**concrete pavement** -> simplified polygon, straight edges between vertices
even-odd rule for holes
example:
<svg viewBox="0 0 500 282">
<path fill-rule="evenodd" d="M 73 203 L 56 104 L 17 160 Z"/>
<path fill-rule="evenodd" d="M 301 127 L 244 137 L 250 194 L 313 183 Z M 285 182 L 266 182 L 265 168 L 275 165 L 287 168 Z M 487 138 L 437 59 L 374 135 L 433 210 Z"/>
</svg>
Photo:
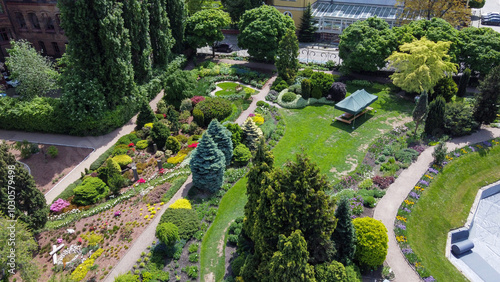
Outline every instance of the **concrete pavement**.
<svg viewBox="0 0 500 282">
<path fill-rule="evenodd" d="M 408 263 L 400 250 L 395 238 L 394 227 L 394 222 L 399 207 L 413 187 L 430 166 L 433 160 L 432 153 L 435 147 L 431 147 L 426 149 L 412 165 L 401 173 L 394 183 L 387 189 L 386 194 L 377 205 L 373 217 L 378 220 L 381 220 L 388 230 L 389 243 L 389 247 L 386 261 L 395 273 L 395 282 L 403 281 L 406 282 L 421 281 L 420 277 Z M 449 151 L 458 148 L 500 136 L 500 128 L 482 128 L 481 130 L 471 135 L 453 139 L 445 144 Z"/>
</svg>

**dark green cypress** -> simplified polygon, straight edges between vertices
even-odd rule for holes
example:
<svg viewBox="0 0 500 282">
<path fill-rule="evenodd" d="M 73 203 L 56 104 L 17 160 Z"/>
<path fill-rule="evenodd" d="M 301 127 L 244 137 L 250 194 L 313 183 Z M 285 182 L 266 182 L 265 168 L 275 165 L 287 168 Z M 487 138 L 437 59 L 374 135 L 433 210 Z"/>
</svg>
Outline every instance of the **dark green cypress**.
<svg viewBox="0 0 500 282">
<path fill-rule="evenodd" d="M 356 236 L 354 226 L 352 222 L 350 204 L 348 198 L 341 198 L 337 208 L 335 212 L 335 218 L 337 218 L 337 225 L 332 237 L 334 243 L 337 251 L 335 257 L 336 260 L 340 262 L 344 265 L 348 265 L 352 263 L 354 256 L 356 245 Z"/>
<path fill-rule="evenodd" d="M 231 132 L 223 126 L 214 118 L 210 123 L 207 129 L 207 133 L 211 135 L 219 150 L 223 153 L 225 157 L 225 161 L 226 165 L 230 165 L 233 154 L 233 145 L 231 139 Z"/>
<path fill-rule="evenodd" d="M 437 136 L 443 133 L 444 127 L 444 121 L 446 101 L 442 96 L 438 96 L 436 99 L 429 104 L 429 109 L 428 114 L 425 125 L 425 133 L 430 135 Z"/>
<path fill-rule="evenodd" d="M 187 10 L 185 4 L 183 0 L 166 0 L 166 10 L 170 25 L 173 38 L 175 39 L 175 44 L 173 50 L 175 53 L 182 54 L 184 50 L 184 37 L 187 15 Z"/>
<path fill-rule="evenodd" d="M 468 85 L 470 78 L 471 74 L 471 70 L 468 68 L 466 68 L 463 73 L 461 77 L 460 76 L 459 86 L 457 94 L 458 97 L 464 97 L 466 94 L 466 89 Z"/>
<path fill-rule="evenodd" d="M 149 15 L 150 17 L 149 23 L 150 37 L 153 54 L 153 66 L 162 68 L 167 65 L 171 57 L 171 49 L 175 42 L 171 33 L 169 20 L 167 15 L 165 2 L 161 0 L 148 0 Z"/>
<path fill-rule="evenodd" d="M 313 19 L 312 14 L 311 4 L 309 3 L 301 19 L 301 21 L 298 38 L 300 42 L 313 42 L 315 38 L 315 33 L 317 29 L 315 25 L 316 21 Z"/>
<path fill-rule="evenodd" d="M 157 119 L 148 102 L 143 102 L 140 109 L 136 122 L 136 128 L 138 129 L 142 129 L 146 123 L 153 123 L 157 121 Z"/>
<path fill-rule="evenodd" d="M 500 105 L 500 66 L 496 66 L 498 67 L 493 68 L 480 84 L 479 89 L 480 92 L 476 94 L 476 100 L 474 108 L 474 116 L 475 120 L 479 123 L 489 124 L 495 120 L 499 111 Z"/>
</svg>

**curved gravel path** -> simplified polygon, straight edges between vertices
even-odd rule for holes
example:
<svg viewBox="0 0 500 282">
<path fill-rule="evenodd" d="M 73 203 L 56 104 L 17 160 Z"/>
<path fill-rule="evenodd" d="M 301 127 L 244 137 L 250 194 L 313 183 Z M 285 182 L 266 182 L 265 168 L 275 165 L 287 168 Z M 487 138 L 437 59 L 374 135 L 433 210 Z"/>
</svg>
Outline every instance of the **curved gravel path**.
<svg viewBox="0 0 500 282">
<path fill-rule="evenodd" d="M 386 261 L 395 273 L 395 281 L 408 282 L 421 281 L 419 276 L 407 262 L 400 250 L 395 238 L 394 227 L 394 221 L 399 207 L 414 186 L 431 164 L 433 160 L 432 153 L 435 147 L 429 147 L 420 155 L 415 163 L 401 173 L 394 183 L 388 187 L 385 195 L 377 205 L 373 217 L 381 221 L 388 228 L 389 243 L 389 247 Z M 471 144 L 484 141 L 492 138 L 500 136 L 500 128 L 484 128 L 471 135 L 453 139 L 446 143 L 448 150 L 452 150 Z"/>
</svg>

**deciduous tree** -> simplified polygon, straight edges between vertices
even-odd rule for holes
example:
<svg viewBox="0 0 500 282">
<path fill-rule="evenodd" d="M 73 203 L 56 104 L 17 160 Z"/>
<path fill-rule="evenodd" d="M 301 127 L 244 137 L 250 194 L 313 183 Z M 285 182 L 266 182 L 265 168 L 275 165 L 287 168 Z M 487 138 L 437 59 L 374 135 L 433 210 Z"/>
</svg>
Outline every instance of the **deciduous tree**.
<svg viewBox="0 0 500 282">
<path fill-rule="evenodd" d="M 493 68 L 490 72 L 480 84 L 479 89 L 480 93 L 476 94 L 476 100 L 474 108 L 474 117 L 477 122 L 480 123 L 488 124 L 494 121 L 496 118 L 500 108 L 500 66 L 496 66 L 498 67 Z"/>
<path fill-rule="evenodd" d="M 176 70 L 175 72 L 168 76 L 165 82 L 165 96 L 162 98 L 169 104 L 179 109 L 181 101 L 187 98 L 191 98 L 193 96 L 192 91 L 196 83 L 196 79 L 193 77 L 192 73 L 188 71 Z"/>
<path fill-rule="evenodd" d="M 24 40 L 17 41 L 10 41 L 11 48 L 7 50 L 9 56 L 4 60 L 11 73 L 10 79 L 17 80 L 21 83 L 16 89 L 22 98 L 29 99 L 46 94 L 47 92 L 58 88 L 56 81 L 60 75 L 54 68 L 54 64 L 47 58 L 38 53 L 28 41 Z"/>
<path fill-rule="evenodd" d="M 224 8 L 230 15 L 233 23 L 238 23 L 242 14 L 247 10 L 249 10 L 258 7 L 262 5 L 262 1 L 258 0 L 221 0 L 221 2 L 224 7 Z"/>
<path fill-rule="evenodd" d="M 296 35 L 294 30 L 290 29 L 285 33 L 282 39 L 279 43 L 276 60 L 276 66 L 278 73 L 282 79 L 288 81 L 292 81 L 295 77 L 299 68 L 299 62 L 298 58 L 299 52 L 299 47 Z"/>
<path fill-rule="evenodd" d="M 425 91 L 430 92 L 440 79 L 457 71 L 457 65 L 449 61 L 451 56 L 447 55 L 451 42 L 432 42 L 424 37 L 411 43 L 406 43 L 400 46 L 401 53 L 396 51 L 386 59 L 389 63 L 389 67 L 395 68 L 395 73 L 390 76 L 394 84 L 406 91 L 419 93 Z"/>
<path fill-rule="evenodd" d="M 304 11 L 301 21 L 299 32 L 299 36 L 298 37 L 300 42 L 313 42 L 315 38 L 315 33 L 318 28 L 315 26 L 316 22 L 316 20 L 312 17 L 312 13 L 311 4 L 309 3 Z"/>
<path fill-rule="evenodd" d="M 200 48 L 208 45 L 212 46 L 213 55 L 215 58 L 215 43 L 224 39 L 221 29 L 231 23 L 231 19 L 228 13 L 217 9 L 209 9 L 198 11 L 187 19 L 186 30 L 186 39 L 190 46 L 194 48 Z"/>
<path fill-rule="evenodd" d="M 469 27 L 460 31 L 458 35 L 460 42 L 460 47 L 459 60 L 463 65 L 465 67 L 469 68 L 475 74 L 479 74 L 484 77 L 496 66 L 500 65 L 500 33 L 490 28 L 480 27 L 482 28 Z"/>
<path fill-rule="evenodd" d="M 471 11 L 462 0 L 433 0 L 429 1 L 425 0 L 398 0 L 396 4 L 404 7 L 404 11 L 400 14 L 402 22 L 423 18 L 429 20 L 435 17 L 444 19 L 452 25 L 455 26 L 468 25 L 470 21 Z"/>
<path fill-rule="evenodd" d="M 241 17 L 239 24 L 240 33 L 238 36 L 238 44 L 240 48 L 247 49 L 250 55 L 258 60 L 267 61 L 273 61 L 278 49 L 278 45 L 284 35 L 289 28 L 295 30 L 295 26 L 293 20 L 289 17 L 282 14 L 275 8 L 271 6 L 264 5 L 257 8 L 246 11 Z"/>
<path fill-rule="evenodd" d="M 375 17 L 362 21 L 357 21 L 352 24 L 344 31 L 340 37 L 339 52 L 339 56 L 343 61 L 342 66 L 343 72 L 372 71 L 376 71 L 386 65 L 385 59 L 396 49 L 396 38 L 392 33 L 388 24 L 385 20 Z"/>
</svg>

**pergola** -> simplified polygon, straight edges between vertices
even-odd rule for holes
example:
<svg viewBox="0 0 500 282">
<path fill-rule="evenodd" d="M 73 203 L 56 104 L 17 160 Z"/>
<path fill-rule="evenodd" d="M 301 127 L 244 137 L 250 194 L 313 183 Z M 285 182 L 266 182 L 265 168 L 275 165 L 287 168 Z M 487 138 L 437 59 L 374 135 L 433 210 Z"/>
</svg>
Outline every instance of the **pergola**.
<svg viewBox="0 0 500 282">
<path fill-rule="evenodd" d="M 362 90 L 358 90 L 333 106 L 337 109 L 344 111 L 344 113 L 334 119 L 348 124 L 350 124 L 355 121 L 356 118 L 364 114 L 368 111 L 374 110 L 369 106 L 378 99 L 378 96 L 369 93 L 363 89 Z M 354 129 L 354 123 L 353 126 Z"/>
</svg>

